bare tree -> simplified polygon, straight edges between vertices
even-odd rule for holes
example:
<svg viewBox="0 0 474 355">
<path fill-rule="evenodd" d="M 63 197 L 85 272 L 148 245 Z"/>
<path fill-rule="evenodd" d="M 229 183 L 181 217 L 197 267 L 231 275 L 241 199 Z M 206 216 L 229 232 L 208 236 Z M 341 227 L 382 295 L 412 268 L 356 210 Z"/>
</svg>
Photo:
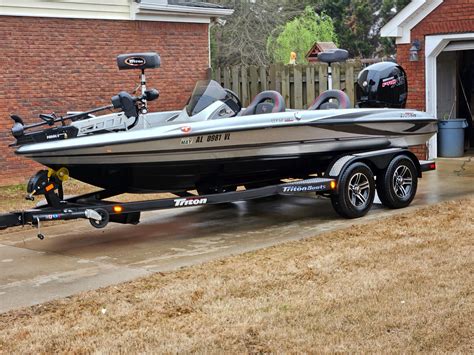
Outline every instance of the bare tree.
<svg viewBox="0 0 474 355">
<path fill-rule="evenodd" d="M 206 0 L 214 3 L 234 8 L 235 12 L 232 16 L 221 20 L 226 21 L 213 26 L 211 35 L 213 66 L 243 64 L 241 65 L 267 65 L 272 61 L 267 52 L 267 43 L 270 36 L 276 38 L 285 23 L 302 13 L 306 5 L 310 5 L 319 13 L 324 13 L 333 19 L 340 46 L 348 50 L 352 56 L 369 57 L 388 55 L 395 53 L 393 42 L 380 37 L 380 28 L 409 2 L 409 0 Z"/>
<path fill-rule="evenodd" d="M 274 31 L 278 31 L 290 19 L 299 15 L 304 8 L 307 1 L 301 0 L 286 1 L 266 0 L 255 0 L 251 1 L 239 0 L 230 1 L 220 0 L 215 0 L 219 3 L 234 8 L 235 12 L 232 16 L 224 20 L 225 24 L 217 24 L 212 28 L 213 50 L 213 64 L 217 66 L 242 64 L 243 65 L 267 65 L 271 60 L 267 54 L 267 39 Z"/>
</svg>

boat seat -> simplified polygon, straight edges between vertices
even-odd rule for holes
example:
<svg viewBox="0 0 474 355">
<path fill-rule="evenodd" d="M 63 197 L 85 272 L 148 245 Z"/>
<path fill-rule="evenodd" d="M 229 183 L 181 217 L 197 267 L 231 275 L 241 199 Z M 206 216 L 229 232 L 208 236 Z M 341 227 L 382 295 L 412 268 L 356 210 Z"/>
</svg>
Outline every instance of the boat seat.
<svg viewBox="0 0 474 355">
<path fill-rule="evenodd" d="M 264 102 L 259 104 L 258 104 L 255 110 L 255 114 L 260 114 L 271 113 L 274 107 L 274 104 L 269 102 Z"/>
<path fill-rule="evenodd" d="M 340 90 L 327 90 L 317 97 L 309 107 L 308 110 L 333 109 L 347 109 L 351 108 L 351 104 L 350 99 L 346 93 Z M 331 99 L 337 100 L 337 104 L 329 100 L 333 100 Z"/>
<path fill-rule="evenodd" d="M 347 51 L 343 49 L 332 49 L 322 52 L 321 51 L 318 55 L 318 60 L 322 62 L 328 63 L 343 62 L 347 60 L 349 55 L 348 56 L 348 51 Z"/>
<path fill-rule="evenodd" d="M 241 115 L 242 116 L 253 115 L 257 114 L 268 113 L 285 112 L 286 109 L 284 100 L 281 94 L 276 91 L 263 91 L 256 96 L 250 104 Z M 266 102 L 271 100 L 271 103 Z"/>
<path fill-rule="evenodd" d="M 141 53 L 134 53 L 122 54 L 117 56 L 117 63 L 119 70 L 136 69 L 144 70 L 145 69 L 150 69 L 159 68 L 161 63 L 160 57 L 157 53 L 153 52 L 143 52 Z"/>
</svg>

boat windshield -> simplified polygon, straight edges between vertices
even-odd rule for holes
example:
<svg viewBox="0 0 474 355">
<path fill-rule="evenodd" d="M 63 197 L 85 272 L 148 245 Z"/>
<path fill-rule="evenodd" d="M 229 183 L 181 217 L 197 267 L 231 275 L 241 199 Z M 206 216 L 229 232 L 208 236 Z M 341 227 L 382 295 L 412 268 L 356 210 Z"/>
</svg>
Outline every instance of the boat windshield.
<svg viewBox="0 0 474 355">
<path fill-rule="evenodd" d="M 197 114 L 215 102 L 219 100 L 224 101 L 227 95 L 225 91 L 216 81 L 212 80 L 205 80 L 203 81 L 198 81 L 190 98 L 186 107 L 186 110 L 189 116 L 193 116 Z"/>
</svg>

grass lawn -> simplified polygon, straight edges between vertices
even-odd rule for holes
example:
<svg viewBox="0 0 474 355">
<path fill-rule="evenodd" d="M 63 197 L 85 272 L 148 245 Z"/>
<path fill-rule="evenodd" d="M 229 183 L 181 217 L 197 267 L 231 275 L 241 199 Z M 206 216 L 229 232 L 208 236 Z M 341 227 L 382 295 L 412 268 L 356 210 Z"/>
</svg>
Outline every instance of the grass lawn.
<svg viewBox="0 0 474 355">
<path fill-rule="evenodd" d="M 293 242 L 165 274 L 159 273 L 149 277 L 0 315 L 0 352 L 138 352 L 281 352 L 349 351 L 366 352 L 474 352 L 474 197 L 463 201 L 447 202 L 374 222 L 320 235 L 303 241 Z"/>
<path fill-rule="evenodd" d="M 20 185 L 0 186 L 0 196 L 2 197 L 0 200 L 0 213 L 26 209 L 30 209 L 34 208 L 37 202 L 44 200 L 44 196 L 35 196 L 35 201 L 31 201 L 24 199 L 27 194 L 26 189 L 26 184 L 18 184 Z M 100 190 L 99 188 L 86 184 L 74 179 L 70 179 L 64 183 L 64 196 L 72 196 L 84 194 Z M 144 200 L 161 198 L 172 197 L 172 194 L 162 193 L 153 193 L 151 194 L 124 194 L 111 198 L 111 200 L 123 202 L 137 201 Z"/>
<path fill-rule="evenodd" d="M 15 210 L 28 209 L 34 208 L 37 202 L 43 200 L 45 196 L 38 196 L 34 202 L 24 199 L 27 194 L 26 189 L 26 184 L 18 184 L 20 185 L 0 186 L 0 196 L 3 196 L 0 200 L 0 212 L 7 212 Z M 97 190 L 95 187 L 83 183 L 77 180 L 71 179 L 64 183 L 65 195 L 74 195 L 88 193 Z"/>
</svg>

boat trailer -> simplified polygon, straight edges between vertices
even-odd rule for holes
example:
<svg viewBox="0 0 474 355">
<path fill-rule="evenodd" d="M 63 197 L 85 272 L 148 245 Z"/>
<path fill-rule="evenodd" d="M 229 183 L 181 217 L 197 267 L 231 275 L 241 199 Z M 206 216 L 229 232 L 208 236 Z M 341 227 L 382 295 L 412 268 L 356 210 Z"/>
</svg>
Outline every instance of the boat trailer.
<svg viewBox="0 0 474 355">
<path fill-rule="evenodd" d="M 401 148 L 390 148 L 377 151 L 355 153 L 342 156 L 333 160 L 322 177 L 314 177 L 239 191 L 204 194 L 195 194 L 186 191 L 173 193 L 176 197 L 134 202 L 116 202 L 104 200 L 121 194 L 122 192 L 104 190 L 73 197 L 64 198 L 62 183 L 67 180 L 68 174 L 66 168 L 56 171 L 40 170 L 28 182 L 26 199 L 33 200 L 35 196 L 44 196 L 46 201 L 39 204 L 33 209 L 8 213 L 0 215 L 0 230 L 17 226 L 31 225 L 37 228 L 37 237 L 43 241 L 44 236 L 41 232 L 41 223 L 48 221 L 87 219 L 94 228 L 104 228 L 110 222 L 125 224 L 139 224 L 141 212 L 158 210 L 227 203 L 263 198 L 278 195 L 290 195 L 308 193 L 330 197 L 334 208 L 342 217 L 355 218 L 365 215 L 373 204 L 376 183 L 379 197 L 384 205 L 391 208 L 399 208 L 407 206 L 412 200 L 416 192 L 416 181 L 424 172 L 437 169 L 433 161 L 418 160 L 409 150 Z"/>
</svg>

